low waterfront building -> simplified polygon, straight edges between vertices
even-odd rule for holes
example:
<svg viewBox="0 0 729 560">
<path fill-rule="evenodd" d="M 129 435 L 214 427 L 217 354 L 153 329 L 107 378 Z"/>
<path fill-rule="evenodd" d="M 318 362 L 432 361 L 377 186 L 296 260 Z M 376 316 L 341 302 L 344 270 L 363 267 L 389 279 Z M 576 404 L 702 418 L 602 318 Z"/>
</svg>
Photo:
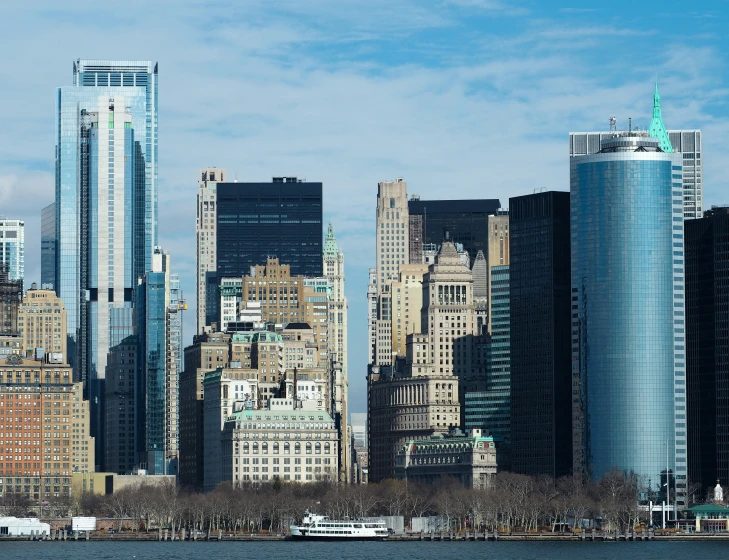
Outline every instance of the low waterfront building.
<svg viewBox="0 0 729 560">
<path fill-rule="evenodd" d="M 723 505 L 715 503 L 710 503 L 688 508 L 689 514 L 694 516 L 695 520 L 695 532 L 708 532 L 712 533 L 721 532 L 726 532 L 729 528 L 729 509 Z"/>
<path fill-rule="evenodd" d="M 426 439 L 407 441 L 396 455 L 395 478 L 416 482 L 433 483 L 442 478 L 449 477 L 457 478 L 466 488 L 488 488 L 501 463 L 496 443 L 493 437 L 483 435 L 481 430 L 473 430 L 464 435 L 459 433 Z"/>
</svg>

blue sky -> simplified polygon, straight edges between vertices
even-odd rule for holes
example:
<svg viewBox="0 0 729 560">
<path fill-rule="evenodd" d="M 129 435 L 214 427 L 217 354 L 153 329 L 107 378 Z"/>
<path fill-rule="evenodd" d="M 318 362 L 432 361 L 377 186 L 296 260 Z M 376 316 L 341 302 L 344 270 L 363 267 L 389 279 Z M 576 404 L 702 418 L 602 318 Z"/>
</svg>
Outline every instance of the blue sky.
<svg viewBox="0 0 729 560">
<path fill-rule="evenodd" d="M 274 176 L 296 176 L 325 183 L 325 219 L 331 219 L 345 256 L 349 305 L 349 370 L 351 411 L 365 410 L 367 268 L 374 265 L 374 225 L 377 182 L 404 176 L 411 192 L 425 198 L 498 197 L 506 207 L 509 197 L 542 189 L 568 190 L 567 132 L 607 129 L 609 115 L 616 115 L 620 127 L 649 125 L 654 79 L 658 77 L 667 128 L 701 128 L 704 141 L 705 206 L 729 202 L 728 5 L 723 2 L 614 2 L 608 3 L 478 0 L 243 0 L 227 2 L 129 0 L 123 4 L 87 1 L 4 3 L 0 9 L 0 46 L 4 52 L 0 93 L 0 214 L 26 221 L 26 281 L 39 280 L 40 209 L 53 200 L 55 87 L 71 83 L 72 61 L 77 58 L 148 59 L 159 61 L 160 75 L 160 239 L 180 273 L 190 306 L 185 328 L 188 342 L 194 331 L 195 259 L 195 198 L 199 168 L 221 166 L 240 180 L 268 180 Z"/>
</svg>

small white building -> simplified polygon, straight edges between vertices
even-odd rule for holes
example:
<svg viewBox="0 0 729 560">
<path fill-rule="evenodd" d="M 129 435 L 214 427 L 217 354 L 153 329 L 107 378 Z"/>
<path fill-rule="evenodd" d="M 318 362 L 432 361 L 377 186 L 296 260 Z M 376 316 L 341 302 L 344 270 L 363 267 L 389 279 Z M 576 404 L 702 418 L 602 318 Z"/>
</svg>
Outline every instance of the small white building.
<svg viewBox="0 0 729 560">
<path fill-rule="evenodd" d="M 36 518 L 0 517 L 0 536 L 20 536 L 43 535 L 50 535 L 50 525 L 47 523 L 42 523 Z"/>
</svg>

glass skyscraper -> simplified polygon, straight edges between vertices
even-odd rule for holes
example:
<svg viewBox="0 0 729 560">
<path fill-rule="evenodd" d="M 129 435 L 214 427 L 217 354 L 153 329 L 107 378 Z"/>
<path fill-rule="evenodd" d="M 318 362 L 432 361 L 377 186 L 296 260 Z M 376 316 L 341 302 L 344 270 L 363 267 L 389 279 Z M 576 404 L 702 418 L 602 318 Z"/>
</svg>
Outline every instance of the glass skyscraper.
<svg viewBox="0 0 729 560">
<path fill-rule="evenodd" d="M 9 219 L 0 217 L 0 264 L 5 265 L 7 269 L 8 278 L 13 281 L 24 281 L 24 221 Z"/>
<path fill-rule="evenodd" d="M 96 439 L 97 458 L 103 458 L 103 389 L 108 350 L 133 333 L 133 298 L 137 279 L 151 268 L 152 250 L 157 241 L 157 65 L 146 61 L 76 60 L 73 65 L 73 85 L 58 88 L 56 99 L 56 150 L 55 251 L 42 251 L 42 270 L 55 270 L 54 288 L 68 309 L 68 353 L 74 368 L 75 379 L 84 382 L 84 393 L 91 401 L 91 430 Z M 52 267 L 47 259 L 54 259 Z"/>
<path fill-rule="evenodd" d="M 138 339 L 140 344 L 140 374 L 138 386 L 137 402 L 141 403 L 138 428 L 137 441 L 144 445 L 141 462 L 146 463 L 149 474 L 165 474 L 166 446 L 165 414 L 166 410 L 166 374 L 167 328 L 166 283 L 165 274 L 162 270 L 161 254 L 158 265 L 146 274 L 144 280 L 137 288 Z"/>
<path fill-rule="evenodd" d="M 682 154 L 662 152 L 659 140 L 648 137 L 646 133 L 618 133 L 602 141 L 599 153 L 570 158 L 571 201 L 571 239 L 573 354 L 573 388 L 578 390 L 573 402 L 575 468 L 600 478 L 612 469 L 636 473 L 646 487 L 660 492 L 662 472 L 675 472 L 680 506 L 686 485 L 686 431 L 684 273 Z"/>
<path fill-rule="evenodd" d="M 55 236 L 55 251 L 42 251 L 42 270 L 54 270 L 54 287 L 66 306 L 68 317 L 69 354 L 76 357 L 73 373 L 82 381 L 104 377 L 107 350 L 131 333 L 131 306 L 136 279 L 151 267 L 152 249 L 157 242 L 157 65 L 147 61 L 76 60 L 73 65 L 73 85 L 57 88 Z"/>
</svg>

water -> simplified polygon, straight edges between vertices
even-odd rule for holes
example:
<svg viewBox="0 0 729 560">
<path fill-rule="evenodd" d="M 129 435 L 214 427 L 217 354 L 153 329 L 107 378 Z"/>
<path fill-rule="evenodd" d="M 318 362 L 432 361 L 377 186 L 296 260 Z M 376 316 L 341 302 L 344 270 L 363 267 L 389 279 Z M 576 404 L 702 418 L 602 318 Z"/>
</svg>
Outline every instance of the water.
<svg viewBox="0 0 729 560">
<path fill-rule="evenodd" d="M 246 558 L 257 560 L 394 560 L 464 560 L 546 560 L 692 560 L 698 558 L 729 558 L 729 542 L 497 542 L 357 542 L 343 543 L 321 542 L 227 542 L 192 543 L 188 542 L 27 542 L 0 542 L 0 559 L 5 560 L 30 560 L 50 558 L 54 560 L 168 560 L 240 560 Z"/>
</svg>

